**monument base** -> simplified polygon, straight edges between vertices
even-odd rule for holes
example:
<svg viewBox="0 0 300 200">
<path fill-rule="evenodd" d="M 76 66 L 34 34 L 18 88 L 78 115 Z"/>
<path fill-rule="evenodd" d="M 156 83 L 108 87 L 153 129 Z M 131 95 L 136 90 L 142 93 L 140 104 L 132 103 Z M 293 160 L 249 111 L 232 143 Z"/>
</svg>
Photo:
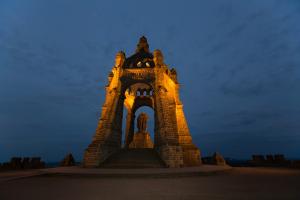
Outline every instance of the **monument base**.
<svg viewBox="0 0 300 200">
<path fill-rule="evenodd" d="M 184 146 L 176 145 L 163 145 L 157 149 L 160 156 L 165 163 L 167 167 L 174 168 L 185 167 L 198 166 L 202 164 L 200 156 L 200 150 L 194 145 L 188 145 Z"/>
<path fill-rule="evenodd" d="M 134 134 L 133 141 L 129 144 L 129 148 L 153 148 L 153 145 L 154 147 L 152 140 L 151 142 L 150 134 L 147 132 L 138 132 Z"/>
<path fill-rule="evenodd" d="M 93 168 L 97 167 L 102 163 L 109 157 L 114 153 L 120 149 L 114 145 L 97 144 L 99 143 L 95 142 L 96 141 L 92 142 L 86 150 L 85 150 L 83 163 L 83 167 L 89 168 Z"/>
</svg>

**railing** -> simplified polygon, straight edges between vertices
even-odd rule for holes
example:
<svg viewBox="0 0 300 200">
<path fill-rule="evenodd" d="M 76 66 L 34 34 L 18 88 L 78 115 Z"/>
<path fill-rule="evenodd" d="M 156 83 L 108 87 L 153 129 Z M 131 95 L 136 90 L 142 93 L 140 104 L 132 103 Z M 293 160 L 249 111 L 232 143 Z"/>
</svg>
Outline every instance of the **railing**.
<svg viewBox="0 0 300 200">
<path fill-rule="evenodd" d="M 123 78 L 127 78 L 135 80 L 145 80 L 154 79 L 155 75 L 154 73 L 154 69 L 152 68 L 144 68 L 142 69 L 127 69 L 123 70 L 122 76 Z"/>
</svg>

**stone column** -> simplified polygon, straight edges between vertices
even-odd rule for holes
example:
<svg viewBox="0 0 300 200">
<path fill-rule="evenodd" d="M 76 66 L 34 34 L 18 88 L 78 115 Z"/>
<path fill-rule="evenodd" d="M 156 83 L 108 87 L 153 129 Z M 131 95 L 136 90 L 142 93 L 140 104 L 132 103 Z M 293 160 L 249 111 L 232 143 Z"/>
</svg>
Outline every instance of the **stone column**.
<svg viewBox="0 0 300 200">
<path fill-rule="evenodd" d="M 126 118 L 126 130 L 125 130 L 126 132 L 125 137 L 126 135 L 125 140 L 125 148 L 128 148 L 129 145 L 133 139 L 134 133 L 134 127 L 135 117 L 134 113 L 131 112 L 133 111 L 128 111 Z"/>
<path fill-rule="evenodd" d="M 83 164 L 84 167 L 97 167 L 103 162 L 112 154 L 121 148 L 122 128 L 122 123 L 123 109 L 124 99 L 120 93 L 120 87 L 116 88 L 112 88 L 106 87 L 106 99 L 104 104 L 102 108 L 102 112 L 100 120 L 99 120 L 97 129 L 92 142 L 85 151 L 84 155 Z"/>
<path fill-rule="evenodd" d="M 184 166 L 183 159 L 183 154 L 182 149 L 178 142 L 177 125 L 176 116 L 174 107 L 172 99 L 167 93 L 168 92 L 163 89 L 156 94 L 155 101 L 155 110 L 157 118 L 157 126 L 156 132 L 157 130 L 156 142 L 155 147 L 159 154 L 162 159 L 168 167 L 180 167 Z"/>
<path fill-rule="evenodd" d="M 115 116 L 113 120 L 113 124 L 112 128 L 113 134 L 112 132 L 110 140 L 106 140 L 108 141 L 115 145 L 119 148 L 121 148 L 122 142 L 122 127 L 123 115 L 124 101 L 125 97 L 122 95 L 120 95 L 119 99 L 118 99 L 115 112 Z"/>
</svg>

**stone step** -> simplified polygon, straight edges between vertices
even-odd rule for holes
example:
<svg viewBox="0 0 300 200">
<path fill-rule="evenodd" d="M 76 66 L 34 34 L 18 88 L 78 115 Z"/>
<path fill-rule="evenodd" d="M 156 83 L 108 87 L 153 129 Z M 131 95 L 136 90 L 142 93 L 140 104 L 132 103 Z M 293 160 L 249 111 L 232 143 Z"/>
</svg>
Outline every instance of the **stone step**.
<svg viewBox="0 0 300 200">
<path fill-rule="evenodd" d="M 146 149 L 124 149 L 120 150 L 109 157 L 100 167 L 105 168 L 162 168 L 166 166 L 159 156 L 157 152 L 153 149 L 149 149 L 145 148 Z"/>
</svg>

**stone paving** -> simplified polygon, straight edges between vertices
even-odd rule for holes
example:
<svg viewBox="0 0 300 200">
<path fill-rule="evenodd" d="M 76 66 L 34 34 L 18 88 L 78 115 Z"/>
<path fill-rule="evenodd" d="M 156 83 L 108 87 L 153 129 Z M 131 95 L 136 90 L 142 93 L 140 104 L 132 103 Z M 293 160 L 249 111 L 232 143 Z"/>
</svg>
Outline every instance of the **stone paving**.
<svg viewBox="0 0 300 200">
<path fill-rule="evenodd" d="M 74 167 L 75 168 L 57 168 L 42 170 L 42 172 L 53 174 L 51 175 L 44 175 L 18 179 L 4 182 L 0 182 L 0 200 L 24 200 L 28 199 L 33 200 L 64 200 L 68 199 L 77 200 L 112 200 L 116 199 L 129 200 L 158 200 L 162 199 L 169 200 L 221 200 L 242 200 L 246 199 L 265 200 L 300 200 L 300 170 L 296 170 L 275 168 L 234 168 L 218 173 L 206 173 L 207 175 L 175 177 L 179 169 L 174 169 L 170 170 L 171 176 L 165 177 L 144 178 L 140 177 L 135 178 L 133 177 L 114 178 L 109 177 L 99 178 L 99 176 L 85 176 L 82 172 L 88 173 L 92 175 L 115 172 L 116 173 L 124 173 L 129 170 L 118 170 L 88 169 L 86 170 Z M 139 174 L 159 172 L 153 169 L 139 169 L 134 172 Z M 206 166 L 202 168 L 203 172 L 212 171 L 211 166 Z M 54 173 L 63 173 L 77 174 L 78 176 L 59 175 Z M 196 170 L 189 167 L 186 172 Z M 163 171 L 168 169 L 160 169 Z"/>
</svg>

